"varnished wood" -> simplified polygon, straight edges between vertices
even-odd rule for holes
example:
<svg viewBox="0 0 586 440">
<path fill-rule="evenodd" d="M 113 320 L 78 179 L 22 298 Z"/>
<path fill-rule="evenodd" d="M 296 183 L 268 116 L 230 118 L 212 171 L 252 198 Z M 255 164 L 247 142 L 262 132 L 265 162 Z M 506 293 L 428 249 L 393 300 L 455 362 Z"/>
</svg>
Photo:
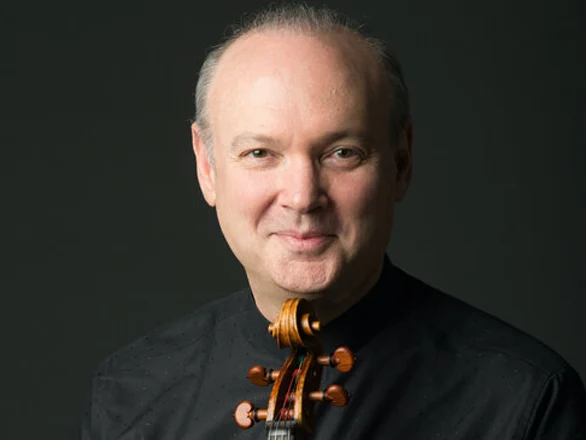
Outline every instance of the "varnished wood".
<svg viewBox="0 0 586 440">
<path fill-rule="evenodd" d="M 338 371 L 346 373 L 352 370 L 355 360 L 354 356 L 348 347 L 343 346 L 336 349 L 334 353 L 330 356 L 319 356 L 317 361 L 320 365 L 325 366 L 330 366 L 335 367 Z"/>
<path fill-rule="evenodd" d="M 260 386 L 266 386 L 275 381 L 279 377 L 280 371 L 270 370 L 260 366 L 254 366 L 249 370 L 247 378 L 254 384 Z"/>
<path fill-rule="evenodd" d="M 326 401 L 330 402 L 335 406 L 346 406 L 348 399 L 348 393 L 344 388 L 339 385 L 334 384 L 329 386 L 325 391 L 314 391 L 309 393 L 309 398 L 314 401 Z"/>
<path fill-rule="evenodd" d="M 243 429 L 247 429 L 251 427 L 254 423 L 259 421 L 266 420 L 268 415 L 267 410 L 261 410 L 255 409 L 252 403 L 248 401 L 242 401 L 237 407 L 234 413 L 234 417 L 238 426 Z"/>
<path fill-rule="evenodd" d="M 269 370 L 260 366 L 253 366 L 248 373 L 248 378 L 254 384 L 261 386 L 273 384 L 266 410 L 255 409 L 251 402 L 243 401 L 237 407 L 234 413 L 234 417 L 239 427 L 247 429 L 257 422 L 265 419 L 267 428 L 267 439 L 288 439 L 303 440 L 310 437 L 315 423 L 315 415 L 314 406 L 316 401 L 327 401 L 336 406 L 344 406 L 348 400 L 348 394 L 345 389 L 338 385 L 331 385 L 324 391 L 319 391 L 323 366 L 335 367 L 341 372 L 351 371 L 355 361 L 353 354 L 347 347 L 338 347 L 331 356 L 319 356 L 320 342 L 318 337 L 321 327 L 309 302 L 303 299 L 289 299 L 283 304 L 280 315 L 268 328 L 269 333 L 275 338 L 280 348 L 291 348 L 290 354 L 279 370 Z"/>
</svg>

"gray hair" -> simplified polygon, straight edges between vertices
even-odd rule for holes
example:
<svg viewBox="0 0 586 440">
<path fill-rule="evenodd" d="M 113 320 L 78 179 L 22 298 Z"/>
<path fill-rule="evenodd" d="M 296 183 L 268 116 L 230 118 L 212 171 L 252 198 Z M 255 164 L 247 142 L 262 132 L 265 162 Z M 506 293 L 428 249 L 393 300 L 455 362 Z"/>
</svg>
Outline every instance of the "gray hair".
<svg viewBox="0 0 586 440">
<path fill-rule="evenodd" d="M 287 30 L 301 33 L 318 34 L 325 34 L 342 31 L 348 31 L 357 36 L 370 47 L 381 66 L 390 86 L 390 127 L 393 144 L 397 142 L 410 121 L 409 96 L 400 64 L 382 40 L 366 35 L 362 26 L 354 25 L 348 18 L 333 10 L 323 6 L 315 7 L 300 3 L 286 2 L 278 5 L 272 5 L 265 9 L 246 18 L 242 26 L 232 26 L 230 34 L 219 45 L 212 47 L 206 57 L 200 70 L 195 92 L 195 101 L 196 111 L 194 119 L 200 129 L 200 138 L 204 144 L 209 161 L 213 165 L 212 137 L 208 111 L 208 102 L 209 88 L 221 57 L 228 48 L 238 39 L 244 35 L 254 31 L 273 30 Z"/>
</svg>

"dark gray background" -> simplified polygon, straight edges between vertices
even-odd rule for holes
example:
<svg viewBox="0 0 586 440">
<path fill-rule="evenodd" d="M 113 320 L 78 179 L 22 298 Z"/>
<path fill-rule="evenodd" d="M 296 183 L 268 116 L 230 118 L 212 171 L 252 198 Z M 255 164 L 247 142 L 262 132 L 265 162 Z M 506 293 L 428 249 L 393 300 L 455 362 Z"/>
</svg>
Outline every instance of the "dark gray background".
<svg viewBox="0 0 586 440">
<path fill-rule="evenodd" d="M 2 313 L 2 430 L 16 430 L 9 438 L 74 438 L 92 371 L 108 353 L 154 327 L 245 284 L 244 275 L 223 241 L 212 210 L 205 205 L 197 187 L 188 129 L 193 110 L 192 91 L 205 48 L 219 41 L 226 25 L 264 2 L 118 2 L 39 2 L 4 6 L 1 16 L 2 42 L 2 167 L 6 182 L 3 189 L 6 257 Z M 497 1 L 487 2 L 416 0 L 364 1 L 330 3 L 370 24 L 373 31 L 389 41 L 402 62 L 412 94 L 415 127 L 414 180 L 406 201 L 400 206 L 390 253 L 397 264 L 428 282 L 535 335 L 563 355 L 586 378 L 585 213 L 584 209 L 586 120 L 585 13 L 584 1 Z"/>
</svg>

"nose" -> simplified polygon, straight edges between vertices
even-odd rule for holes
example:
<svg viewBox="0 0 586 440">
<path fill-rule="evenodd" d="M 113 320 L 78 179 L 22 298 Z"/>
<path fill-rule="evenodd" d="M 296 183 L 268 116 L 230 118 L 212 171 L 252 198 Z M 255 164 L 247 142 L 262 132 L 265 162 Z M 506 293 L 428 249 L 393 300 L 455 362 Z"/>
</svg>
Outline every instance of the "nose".
<svg viewBox="0 0 586 440">
<path fill-rule="evenodd" d="M 280 177 L 280 186 L 279 201 L 282 206 L 301 214 L 311 213 L 320 209 L 327 205 L 327 196 L 322 184 L 322 178 L 318 164 L 315 164 L 310 158 L 298 159 L 291 159 L 284 168 Z"/>
</svg>

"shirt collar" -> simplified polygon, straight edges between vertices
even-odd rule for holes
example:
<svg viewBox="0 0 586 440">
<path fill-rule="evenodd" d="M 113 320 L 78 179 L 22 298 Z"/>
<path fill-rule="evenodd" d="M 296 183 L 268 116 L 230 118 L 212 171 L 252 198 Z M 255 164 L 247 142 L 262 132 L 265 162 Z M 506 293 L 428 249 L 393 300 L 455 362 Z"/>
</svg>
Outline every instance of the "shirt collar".
<svg viewBox="0 0 586 440">
<path fill-rule="evenodd" d="M 343 314 L 323 327 L 320 333 L 324 355 L 334 351 L 338 346 L 348 346 L 355 354 L 384 327 L 397 320 L 404 307 L 405 291 L 404 279 L 401 275 L 401 271 L 393 265 L 389 257 L 385 255 L 385 261 L 378 281 L 368 293 L 356 304 Z M 251 292 L 248 288 L 246 302 L 242 310 L 243 316 L 239 321 L 242 326 L 241 330 L 247 340 L 253 347 L 279 359 L 284 359 L 288 354 L 288 350 L 282 350 L 278 348 L 276 342 L 269 334 L 267 329 L 270 322 L 258 311 Z"/>
</svg>

